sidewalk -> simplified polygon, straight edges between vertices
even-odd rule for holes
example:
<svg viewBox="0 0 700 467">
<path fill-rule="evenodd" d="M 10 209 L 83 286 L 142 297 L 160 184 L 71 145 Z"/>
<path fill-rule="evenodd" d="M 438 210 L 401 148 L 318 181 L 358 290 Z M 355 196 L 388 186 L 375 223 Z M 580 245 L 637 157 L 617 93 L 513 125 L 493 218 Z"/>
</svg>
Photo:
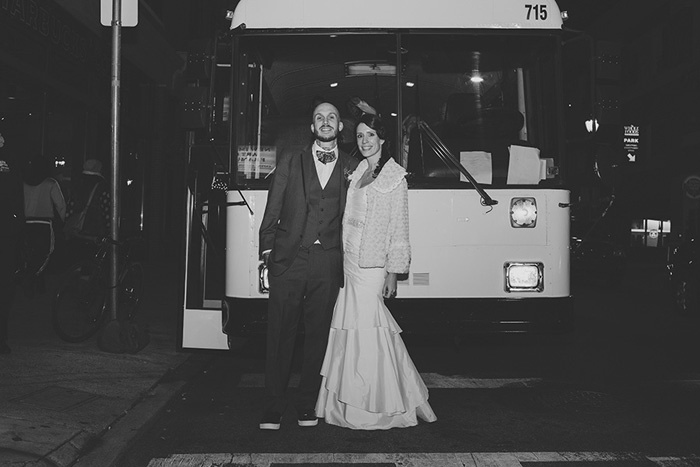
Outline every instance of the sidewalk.
<svg viewBox="0 0 700 467">
<path fill-rule="evenodd" d="M 29 299 L 19 287 L 10 319 L 9 344 L 13 353 L 0 356 L 0 466 L 73 466 L 103 467 L 116 466 L 119 455 L 137 433 L 169 400 L 181 391 L 186 373 L 211 358 L 205 355 L 177 351 L 178 289 L 177 267 L 171 264 L 144 262 L 145 288 L 140 310 L 148 325 L 151 339 L 147 347 L 136 354 L 114 354 L 98 350 L 96 336 L 78 345 L 60 341 L 51 328 L 50 302 L 58 277 L 49 275 L 46 293 Z"/>
</svg>

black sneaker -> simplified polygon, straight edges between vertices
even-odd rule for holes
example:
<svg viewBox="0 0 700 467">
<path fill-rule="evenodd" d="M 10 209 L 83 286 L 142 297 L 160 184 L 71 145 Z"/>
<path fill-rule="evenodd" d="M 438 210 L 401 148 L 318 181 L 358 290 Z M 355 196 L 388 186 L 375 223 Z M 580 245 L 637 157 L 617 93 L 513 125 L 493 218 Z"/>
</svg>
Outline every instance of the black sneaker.
<svg viewBox="0 0 700 467">
<path fill-rule="evenodd" d="M 279 430 L 281 421 L 281 413 L 272 411 L 268 411 L 264 413 L 264 414 L 259 426 L 261 430 Z"/>
<path fill-rule="evenodd" d="M 299 413 L 298 418 L 298 425 L 301 427 L 312 427 L 318 425 L 318 418 L 315 413 L 316 412 L 312 409 Z"/>
</svg>

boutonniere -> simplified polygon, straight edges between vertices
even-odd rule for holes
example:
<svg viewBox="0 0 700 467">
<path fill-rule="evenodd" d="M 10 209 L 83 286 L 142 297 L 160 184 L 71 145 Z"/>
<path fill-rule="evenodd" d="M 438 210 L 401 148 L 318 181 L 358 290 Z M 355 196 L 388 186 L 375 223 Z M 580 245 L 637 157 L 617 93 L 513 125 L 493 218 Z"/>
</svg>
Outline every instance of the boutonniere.
<svg viewBox="0 0 700 467">
<path fill-rule="evenodd" d="M 354 172 L 354 170 L 349 168 L 344 168 L 343 173 L 344 179 L 347 187 L 348 186 L 349 186 L 351 179 L 352 175 Z"/>
</svg>

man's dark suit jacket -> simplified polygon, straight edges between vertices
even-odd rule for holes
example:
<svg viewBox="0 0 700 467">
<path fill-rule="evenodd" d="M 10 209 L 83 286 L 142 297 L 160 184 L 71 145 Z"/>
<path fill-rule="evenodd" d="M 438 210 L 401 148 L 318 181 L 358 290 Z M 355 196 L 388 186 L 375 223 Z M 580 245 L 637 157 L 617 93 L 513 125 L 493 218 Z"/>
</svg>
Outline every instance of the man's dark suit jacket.
<svg viewBox="0 0 700 467">
<path fill-rule="evenodd" d="M 307 202 L 306 197 L 313 177 L 317 177 L 311 149 L 310 147 L 299 153 L 290 153 L 282 155 L 277 163 L 260 229 L 260 254 L 267 250 L 272 250 L 268 264 L 270 274 L 274 276 L 280 275 L 290 267 L 300 247 L 307 217 Z M 355 169 L 359 161 L 340 150 L 337 163 L 341 176 L 340 209 L 341 217 L 345 207 L 347 188 L 347 175 Z M 343 273 L 341 269 L 338 273 L 342 279 Z"/>
</svg>

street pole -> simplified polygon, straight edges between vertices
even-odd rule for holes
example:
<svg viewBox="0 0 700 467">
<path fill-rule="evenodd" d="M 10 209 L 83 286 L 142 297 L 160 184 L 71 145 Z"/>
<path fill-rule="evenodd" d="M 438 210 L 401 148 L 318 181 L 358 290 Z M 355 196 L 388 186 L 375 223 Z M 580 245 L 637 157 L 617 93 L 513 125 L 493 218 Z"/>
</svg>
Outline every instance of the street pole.
<svg viewBox="0 0 700 467">
<path fill-rule="evenodd" d="M 113 0 L 112 19 L 112 56 L 111 79 L 111 161 L 112 165 L 111 176 L 111 238 L 114 242 L 111 246 L 110 277 L 109 299 L 111 320 L 117 320 L 118 296 L 118 265 L 117 243 L 119 239 L 120 215 L 120 167 L 119 160 L 120 151 L 119 140 L 120 108 L 121 34 L 121 26 L 122 0 Z"/>
</svg>

